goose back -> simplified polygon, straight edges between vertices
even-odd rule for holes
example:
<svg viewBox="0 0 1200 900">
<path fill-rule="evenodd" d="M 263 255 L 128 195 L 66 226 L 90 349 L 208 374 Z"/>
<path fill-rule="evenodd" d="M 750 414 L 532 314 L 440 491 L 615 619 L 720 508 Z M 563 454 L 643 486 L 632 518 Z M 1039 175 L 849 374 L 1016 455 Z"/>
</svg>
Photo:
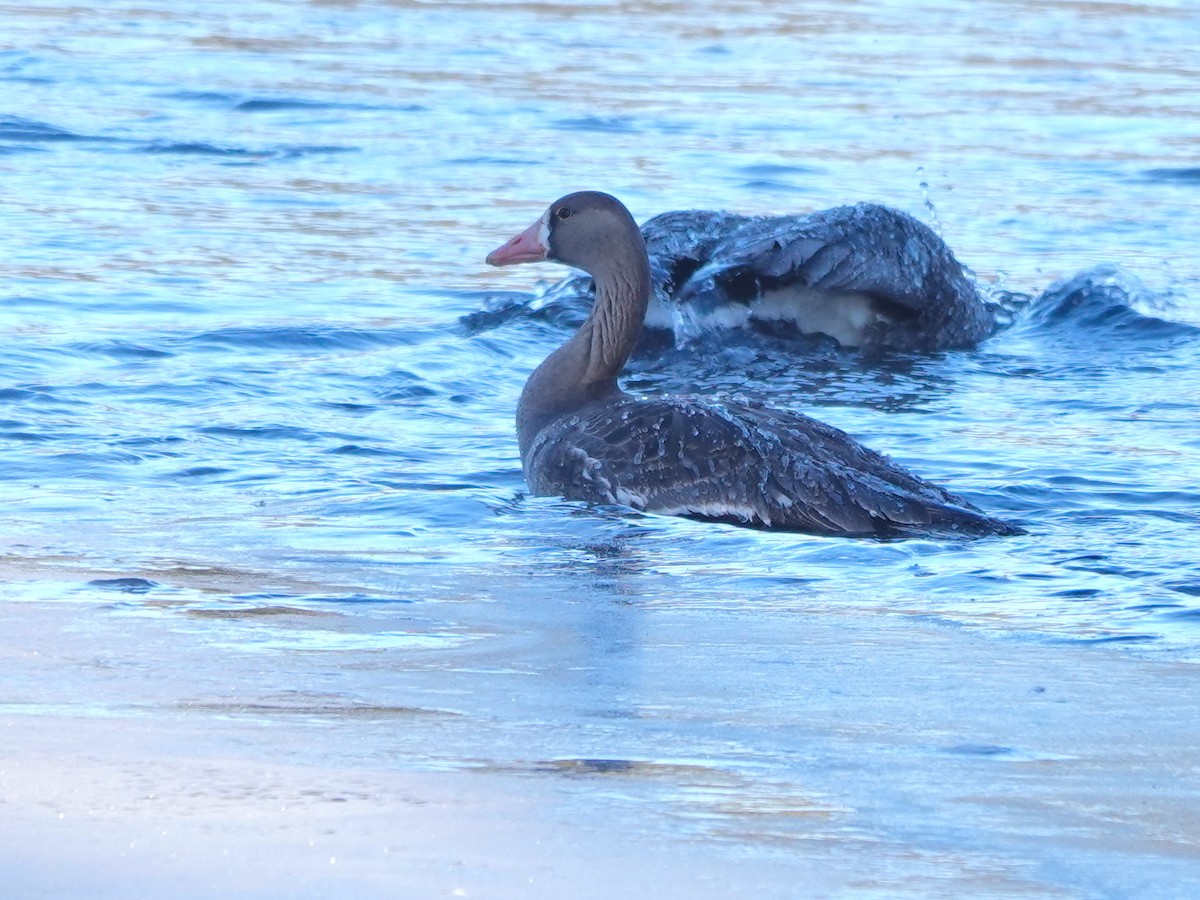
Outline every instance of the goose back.
<svg viewBox="0 0 1200 900">
<path fill-rule="evenodd" d="M 584 407 L 547 425 L 533 440 L 523 460 L 528 482 L 534 493 L 624 506 L 655 513 L 722 520 L 753 526 L 842 535 L 879 536 L 909 532 L 951 532 L 977 535 L 1014 533 L 1014 527 L 979 513 L 966 500 L 910 473 L 885 456 L 863 446 L 846 433 L 802 414 L 773 409 L 759 403 L 714 403 L 687 397 L 637 398 L 625 395 Z"/>
</svg>

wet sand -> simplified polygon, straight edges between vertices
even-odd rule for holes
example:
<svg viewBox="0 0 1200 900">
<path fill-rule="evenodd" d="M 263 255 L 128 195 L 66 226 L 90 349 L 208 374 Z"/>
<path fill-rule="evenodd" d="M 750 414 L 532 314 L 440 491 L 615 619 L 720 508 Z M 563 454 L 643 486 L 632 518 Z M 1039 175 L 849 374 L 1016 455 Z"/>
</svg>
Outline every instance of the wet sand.
<svg viewBox="0 0 1200 900">
<path fill-rule="evenodd" d="M 646 878 L 675 882 L 687 873 L 680 860 L 646 858 L 631 841 L 599 837 L 555 820 L 551 793 L 517 777 L 481 776 L 467 772 L 420 773 L 313 766 L 279 765 L 260 753 L 239 753 L 234 735 L 201 735 L 156 723 L 133 723 L 27 716 L 6 718 L 3 728 L 10 748 L 3 767 L 4 813 L 0 839 L 6 849 L 8 897 L 412 896 L 638 896 Z"/>
<path fill-rule="evenodd" d="M 815 616 L 778 636 L 781 644 L 802 634 L 811 687 L 793 713 L 796 752 L 811 758 L 811 783 L 785 783 L 773 773 L 684 758 L 673 745 L 657 760 L 486 757 L 488 716 L 472 715 L 480 742 L 440 747 L 433 727 L 421 754 L 395 754 L 379 730 L 422 733 L 431 710 L 353 709 L 332 695 L 325 707 L 300 701 L 290 711 L 270 685 L 292 679 L 287 657 L 244 657 L 178 623 L 186 609 L 140 615 L 135 623 L 92 604 L 24 602 L 0 605 L 0 652 L 8 690 L 0 715 L 5 751 L 0 771 L 0 834 L 12 897 L 288 896 L 685 897 L 904 896 L 1190 896 L 1200 883 L 1200 753 L 1195 738 L 1200 673 L 1194 665 L 1149 661 L 1103 646 L 1083 647 L 987 636 L 912 619 Z M 753 723 L 755 712 L 730 696 L 726 708 L 700 692 L 695 715 Z M 734 642 L 763 653 L 779 620 L 764 612 Z M 698 661 L 719 650 L 702 629 L 691 634 Z"/>
</svg>

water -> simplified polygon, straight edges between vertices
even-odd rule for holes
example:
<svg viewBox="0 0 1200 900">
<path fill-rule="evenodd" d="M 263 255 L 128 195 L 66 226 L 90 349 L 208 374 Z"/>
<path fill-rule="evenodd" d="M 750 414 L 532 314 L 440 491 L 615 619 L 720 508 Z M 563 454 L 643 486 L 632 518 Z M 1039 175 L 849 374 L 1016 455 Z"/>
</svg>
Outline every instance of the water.
<svg viewBox="0 0 1200 900">
<path fill-rule="evenodd" d="M 305 879 L 315 892 L 380 893 L 400 879 L 417 894 L 549 895 L 792 896 L 799 878 L 821 896 L 1190 896 L 1200 884 L 1194 780 L 1200 572 L 1197 560 L 1200 321 L 1197 10 L 1189 4 L 1031 3 L 759 4 L 248 2 L 233 13 L 220 5 L 108 4 L 103 15 L 50 3 L 0 4 L 0 220 L 4 241 L 0 335 L 5 687 L 7 844 L 32 895 L 130 895 L 129 866 L 145 870 L 145 892 L 190 874 L 197 897 L 232 888 L 270 896 L 273 876 Z M 640 220 L 673 208 L 793 213 L 861 200 L 889 203 L 934 224 L 991 295 L 1018 298 L 1016 323 L 975 351 L 886 360 L 762 339 L 659 347 L 630 363 L 634 389 L 761 394 L 843 428 L 1030 533 L 1006 540 L 869 542 L 755 532 L 525 496 L 511 421 L 525 375 L 568 333 L 553 315 L 478 318 L 479 311 L 524 304 L 565 273 L 552 266 L 487 269 L 481 259 L 559 195 L 582 187 L 617 193 Z"/>
</svg>

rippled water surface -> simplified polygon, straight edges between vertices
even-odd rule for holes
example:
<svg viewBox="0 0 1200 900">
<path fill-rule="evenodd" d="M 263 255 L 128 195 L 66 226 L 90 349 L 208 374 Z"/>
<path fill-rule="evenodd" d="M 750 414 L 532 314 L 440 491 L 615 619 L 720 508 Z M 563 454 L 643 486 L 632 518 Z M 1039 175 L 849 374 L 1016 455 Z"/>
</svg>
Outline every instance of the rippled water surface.
<svg viewBox="0 0 1200 900">
<path fill-rule="evenodd" d="M 0 2 L 0 272 L 1 614 L 8 622 L 5 714 L 182 725 L 210 742 L 255 726 L 237 751 L 367 771 L 471 769 L 534 786 L 561 827 L 630 833 L 685 860 L 656 890 L 668 896 L 787 896 L 801 869 L 829 896 L 1160 896 L 1154 885 L 1200 888 L 1200 825 L 1194 814 L 1196 660 L 1200 662 L 1200 55 L 1200 11 L 1191 3 L 482 3 L 351 2 L 66 5 Z M 554 315 L 491 316 L 489 311 L 532 304 L 565 272 L 553 266 L 486 269 L 482 258 L 563 192 L 602 188 L 623 198 L 638 219 L 685 207 L 778 215 L 869 199 L 908 211 L 937 228 L 989 296 L 1018 309 L 1013 324 L 974 351 L 888 358 L 747 335 L 657 346 L 632 360 L 626 383 L 641 391 L 742 392 L 808 412 L 1029 530 L 1015 539 L 880 542 L 765 533 L 526 496 L 511 419 L 524 377 L 569 331 Z M 569 859 L 557 870 L 564 895 L 605 896 Z M 455 874 L 474 891 L 527 897 L 494 873 Z M 1174 784 L 1149 821 L 1142 771 Z"/>
</svg>

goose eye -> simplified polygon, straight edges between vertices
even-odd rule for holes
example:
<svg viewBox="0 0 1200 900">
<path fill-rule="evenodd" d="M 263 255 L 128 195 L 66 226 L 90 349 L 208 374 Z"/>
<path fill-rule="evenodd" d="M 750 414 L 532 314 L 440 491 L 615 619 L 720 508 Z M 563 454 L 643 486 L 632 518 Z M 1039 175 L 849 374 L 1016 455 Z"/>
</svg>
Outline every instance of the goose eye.
<svg viewBox="0 0 1200 900">
<path fill-rule="evenodd" d="M 565 220 L 569 218 L 572 214 L 572 210 L 566 207 L 562 207 L 556 211 L 557 218 L 561 220 Z"/>
</svg>

